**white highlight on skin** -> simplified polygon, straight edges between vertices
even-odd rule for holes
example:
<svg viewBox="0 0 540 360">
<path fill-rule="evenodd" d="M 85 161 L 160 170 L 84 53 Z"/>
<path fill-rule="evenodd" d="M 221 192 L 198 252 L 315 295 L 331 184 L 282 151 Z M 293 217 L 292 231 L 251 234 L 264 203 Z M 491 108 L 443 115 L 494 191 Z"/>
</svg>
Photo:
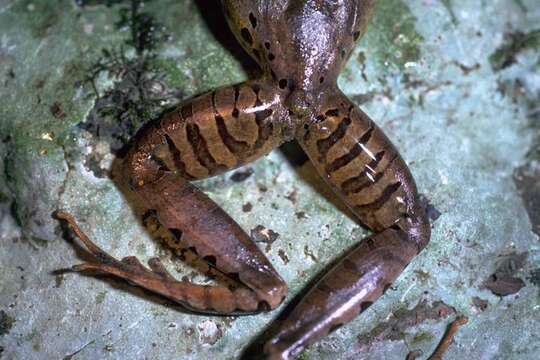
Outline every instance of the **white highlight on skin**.
<svg viewBox="0 0 540 360">
<path fill-rule="evenodd" d="M 375 170 L 368 164 L 365 165 L 365 166 L 371 173 L 375 174 Z"/>
<path fill-rule="evenodd" d="M 282 102 L 278 95 L 275 95 L 270 103 L 263 103 L 262 105 L 245 109 L 244 111 L 249 114 L 254 113 L 265 110 L 272 107 Z"/>
<path fill-rule="evenodd" d="M 250 108 L 245 110 L 246 113 L 253 113 L 261 111 L 268 109 L 271 105 L 267 104 L 264 104 L 259 106 Z"/>
<path fill-rule="evenodd" d="M 372 160 L 376 160 L 376 158 L 372 152 L 364 145 L 360 143 L 359 144 L 360 146 L 365 153 L 366 151 L 366 153 Z"/>
<path fill-rule="evenodd" d="M 369 173 L 366 173 L 366 176 L 373 182 L 375 182 L 375 180 L 373 176 Z"/>
</svg>

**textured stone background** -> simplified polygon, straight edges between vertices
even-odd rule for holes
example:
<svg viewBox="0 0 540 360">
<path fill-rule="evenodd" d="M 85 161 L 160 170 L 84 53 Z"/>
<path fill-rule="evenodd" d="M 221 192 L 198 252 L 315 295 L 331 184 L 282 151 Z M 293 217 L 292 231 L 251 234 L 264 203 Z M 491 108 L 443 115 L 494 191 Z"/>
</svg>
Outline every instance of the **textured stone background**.
<svg viewBox="0 0 540 360">
<path fill-rule="evenodd" d="M 163 247 L 156 232 L 151 237 L 133 208 L 137 207 L 114 178 L 115 157 L 136 128 L 182 99 L 220 85 L 243 81 L 253 70 L 253 66 L 231 38 L 215 1 L 129 1 L 101 0 L 56 1 L 0 0 L 0 359 L 189 358 L 237 359 L 281 311 L 247 317 L 225 318 L 192 315 L 173 305 L 114 280 L 55 271 L 84 260 L 84 254 L 65 237 L 51 213 L 60 207 L 74 213 L 94 241 L 116 256 L 135 255 L 142 259 L 157 256 L 178 276 L 204 283 L 212 280 L 179 261 L 179 257 Z M 539 131 L 540 105 L 540 6 L 537 0 L 472 1 L 468 0 L 381 0 L 367 35 L 356 48 L 339 81 L 343 90 L 381 125 L 409 163 L 434 219 L 432 242 L 383 297 L 364 314 L 306 351 L 301 359 L 403 359 L 410 350 L 422 349 L 425 357 L 433 351 L 448 324 L 458 313 L 469 316 L 469 323 L 459 331 L 445 359 L 534 359 L 540 351 L 540 165 Z M 236 172 L 199 183 L 248 231 L 262 225 L 279 235 L 271 245 L 260 244 L 291 287 L 289 301 L 329 262 L 367 233 L 348 216 L 295 146 L 288 146 Z"/>
</svg>

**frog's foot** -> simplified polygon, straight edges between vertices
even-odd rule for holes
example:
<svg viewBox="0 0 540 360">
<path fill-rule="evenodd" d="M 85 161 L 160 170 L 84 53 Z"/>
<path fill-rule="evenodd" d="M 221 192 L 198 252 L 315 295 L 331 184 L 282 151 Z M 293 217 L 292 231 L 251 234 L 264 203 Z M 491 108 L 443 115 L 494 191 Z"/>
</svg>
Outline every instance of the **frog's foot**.
<svg viewBox="0 0 540 360">
<path fill-rule="evenodd" d="M 168 272 L 158 258 L 153 258 L 148 261 L 149 268 L 145 268 L 135 256 L 125 257 L 119 261 L 97 246 L 78 226 L 73 216 L 64 212 L 57 212 L 56 217 L 69 223 L 76 235 L 80 239 L 91 254 L 96 258 L 97 262 L 80 264 L 72 267 L 73 271 L 95 271 L 116 276 L 138 286 L 166 297 L 193 311 L 198 312 L 224 314 L 247 314 L 261 311 L 260 301 L 255 292 L 247 288 L 243 287 L 232 290 L 224 286 L 207 286 L 195 284 L 188 281 L 178 281 Z"/>
</svg>

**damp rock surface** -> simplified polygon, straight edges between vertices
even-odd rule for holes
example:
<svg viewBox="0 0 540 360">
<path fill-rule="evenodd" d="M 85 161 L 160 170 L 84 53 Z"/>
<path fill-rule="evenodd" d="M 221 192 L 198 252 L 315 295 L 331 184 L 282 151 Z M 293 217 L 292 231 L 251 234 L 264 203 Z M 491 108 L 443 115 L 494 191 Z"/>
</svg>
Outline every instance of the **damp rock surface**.
<svg viewBox="0 0 540 360">
<path fill-rule="evenodd" d="M 243 81 L 257 71 L 228 31 L 217 0 L 205 7 L 195 0 L 62 0 L 52 5 L 49 1 L 7 0 L 0 2 L 0 278 L 0 359 L 110 359 L 125 358 L 240 359 L 244 353 L 259 354 L 258 338 L 282 310 L 245 317 L 216 317 L 192 314 L 175 305 L 119 281 L 59 271 L 88 259 L 52 216 L 57 208 L 73 213 L 92 240 L 116 257 L 133 255 L 144 261 L 156 256 L 179 278 L 210 285 L 218 276 L 177 248 L 173 237 L 149 226 L 142 208 L 121 185 L 116 165 L 135 129 L 189 97 L 216 87 Z M 432 241 L 382 297 L 362 315 L 303 352 L 300 359 L 402 359 L 415 349 L 430 355 L 455 315 L 467 315 L 470 321 L 459 330 L 444 359 L 534 359 L 540 350 L 540 245 L 538 225 L 540 140 L 540 7 L 536 0 L 501 0 L 485 2 L 462 0 L 380 0 L 367 34 L 355 48 L 339 79 L 340 88 L 383 128 L 410 166 L 433 222 Z M 197 183 L 249 233 L 252 229 L 263 250 L 290 287 L 287 304 L 329 263 L 368 234 L 323 183 L 303 153 L 290 144 L 238 171 Z"/>
</svg>

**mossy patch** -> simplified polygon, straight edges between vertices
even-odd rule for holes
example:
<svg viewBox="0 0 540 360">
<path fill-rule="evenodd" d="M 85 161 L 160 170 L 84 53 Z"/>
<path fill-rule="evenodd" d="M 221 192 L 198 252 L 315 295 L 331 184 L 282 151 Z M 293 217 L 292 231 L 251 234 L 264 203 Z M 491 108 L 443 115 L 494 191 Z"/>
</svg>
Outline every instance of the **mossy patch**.
<svg viewBox="0 0 540 360">
<path fill-rule="evenodd" d="M 529 281 L 534 285 L 538 287 L 540 287 L 540 268 L 539 268 L 532 270 L 530 273 Z"/>
<path fill-rule="evenodd" d="M 423 342 L 431 341 L 433 338 L 434 337 L 432 333 L 425 331 L 421 331 L 417 333 L 416 333 L 411 341 L 411 344 L 414 345 Z"/>
<path fill-rule="evenodd" d="M 403 1 L 397 0 L 384 0 L 377 3 L 374 16 L 368 28 L 368 31 L 362 41 L 363 44 L 374 49 L 374 54 L 378 62 L 384 67 L 392 65 L 399 69 L 403 69 L 407 63 L 418 61 L 420 57 L 421 53 L 420 47 L 423 41 L 422 37 L 415 29 L 416 18 L 413 14 L 408 6 Z"/>
<path fill-rule="evenodd" d="M 9 333 L 15 322 L 15 319 L 8 315 L 5 311 L 1 310 L 0 313 L 0 336 L 2 336 Z"/>
<path fill-rule="evenodd" d="M 114 25 L 117 31 L 127 33 L 122 45 L 111 49 L 105 45 L 102 49 L 102 57 L 88 69 L 86 81 L 92 84 L 97 99 L 94 106 L 85 122 L 81 123 L 80 127 L 105 140 L 109 143 L 113 152 L 120 151 L 134 134 L 139 127 L 160 115 L 167 106 L 176 102 L 179 95 L 177 90 L 170 88 L 164 80 L 163 70 L 158 68 L 153 61 L 157 56 L 158 51 L 169 38 L 166 29 L 147 9 L 147 5 L 150 1 L 145 2 L 145 7 L 140 0 L 122 1 L 114 8 L 118 13 L 118 20 Z M 100 91 L 96 85 L 104 76 L 113 81 L 113 88 L 107 87 L 105 91 Z M 80 6 L 87 6 L 88 2 L 80 2 Z M 113 3 L 105 1 L 105 6 Z"/>
<path fill-rule="evenodd" d="M 51 6 L 47 1 L 37 1 L 28 0 L 16 2 L 16 6 L 13 10 L 18 13 L 18 21 L 28 24 L 31 31 L 32 37 L 40 39 L 45 38 L 53 32 L 54 28 L 61 19 L 64 8 L 60 6 Z"/>
<path fill-rule="evenodd" d="M 504 43 L 492 54 L 489 56 L 489 60 L 493 69 L 498 71 L 510 66 L 516 62 L 516 54 L 526 49 L 540 49 L 540 28 L 529 32 L 524 32 L 518 31 L 506 34 Z"/>
<path fill-rule="evenodd" d="M 160 117 L 167 109 L 176 105 L 185 98 L 209 89 L 243 80 L 241 67 L 227 50 L 217 44 L 198 16 L 183 20 L 185 28 L 189 29 L 190 37 L 169 28 L 174 26 L 169 22 L 167 27 L 161 22 L 160 11 L 162 4 L 155 1 L 126 0 L 124 1 L 78 1 L 83 11 L 92 11 L 87 5 L 98 5 L 111 6 L 111 10 L 117 14 L 114 26 L 117 32 L 124 34 L 123 43 L 116 45 L 103 45 L 100 58 L 87 69 L 86 84 L 90 83 L 97 98 L 94 106 L 85 121 L 78 125 L 111 145 L 111 150 L 116 154 L 121 153 L 128 141 L 142 125 Z"/>
<path fill-rule="evenodd" d="M 105 291 L 100 291 L 96 296 L 95 301 L 96 299 L 96 304 L 100 304 L 104 301 L 107 294 L 107 292 Z"/>
</svg>

